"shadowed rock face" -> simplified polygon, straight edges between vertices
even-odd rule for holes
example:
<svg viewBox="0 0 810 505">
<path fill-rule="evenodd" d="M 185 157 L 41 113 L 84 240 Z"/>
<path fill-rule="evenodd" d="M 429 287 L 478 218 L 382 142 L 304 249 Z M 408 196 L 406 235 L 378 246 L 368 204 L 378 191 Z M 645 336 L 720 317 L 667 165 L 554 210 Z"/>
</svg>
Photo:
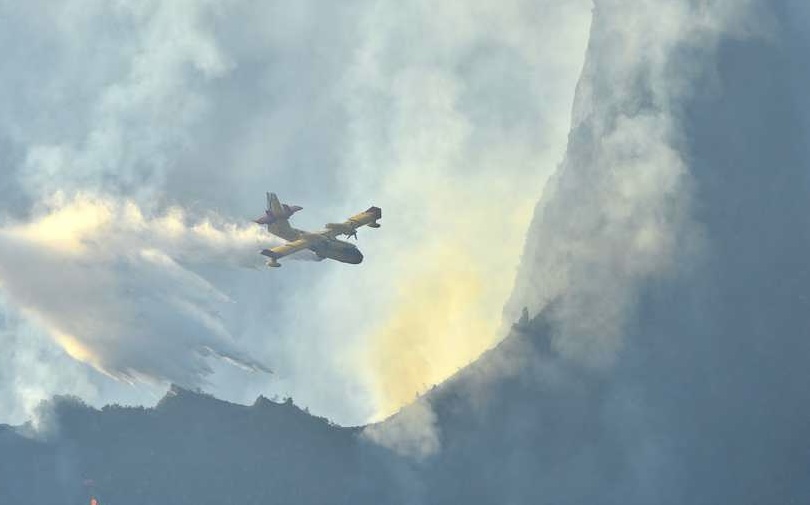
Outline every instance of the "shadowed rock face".
<svg viewBox="0 0 810 505">
<path fill-rule="evenodd" d="M 804 55 L 806 41 L 794 21 L 808 8 L 789 1 L 765 2 L 780 29 L 768 37 L 690 32 L 668 47 L 661 60 L 643 47 L 625 67 L 616 68 L 615 56 L 624 52 L 629 32 L 641 28 L 614 22 L 635 2 L 598 1 L 587 64 L 580 84 L 569 149 L 552 189 L 545 194 L 529 235 L 514 304 L 529 299 L 530 315 L 503 342 L 419 401 L 428 406 L 439 449 L 420 458 L 401 456 L 373 444 L 358 429 L 336 427 L 293 406 L 260 399 L 248 408 L 175 388 L 155 409 L 108 408 L 98 412 L 69 399 L 56 399 L 43 439 L 26 435 L 30 428 L 0 428 L 0 503 L 84 503 L 92 491 L 109 504 L 302 503 L 481 503 L 629 504 L 810 503 L 810 412 L 806 399 L 810 384 L 805 362 L 810 354 L 810 173 L 807 97 L 810 75 Z M 656 205 L 635 207 L 624 227 L 613 227 L 609 171 L 636 166 L 631 183 L 661 162 L 677 168 L 672 192 L 654 193 Z M 640 248 L 645 267 L 612 276 L 632 248 L 621 241 L 639 218 L 672 226 L 664 264 Z M 605 147 L 621 128 L 638 120 L 645 126 L 663 125 L 661 131 L 632 130 L 634 142 L 660 143 L 666 150 L 618 149 L 607 164 Z M 618 250 L 579 257 L 551 247 L 557 237 L 577 240 L 579 252 L 590 245 L 619 244 Z M 567 281 L 588 282 L 552 293 L 534 293 L 557 267 L 567 271 Z M 572 331 L 611 356 L 605 361 L 581 359 L 582 348 L 570 345 Z M 605 326 L 572 323 L 594 317 L 588 310 L 606 309 Z M 601 305 L 600 298 L 621 297 L 621 306 Z M 698 43 L 711 34 L 712 44 Z M 613 253 L 615 262 L 600 261 Z"/>
</svg>

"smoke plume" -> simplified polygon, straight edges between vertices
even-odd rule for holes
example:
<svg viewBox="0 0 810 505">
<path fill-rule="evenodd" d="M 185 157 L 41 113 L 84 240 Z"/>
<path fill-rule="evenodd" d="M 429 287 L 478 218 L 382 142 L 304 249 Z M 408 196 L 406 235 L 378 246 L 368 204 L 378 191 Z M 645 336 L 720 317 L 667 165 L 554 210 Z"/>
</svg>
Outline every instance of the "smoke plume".
<svg viewBox="0 0 810 505">
<path fill-rule="evenodd" d="M 159 215 L 145 215 L 133 202 L 81 196 L 74 199 L 55 198 L 49 211 L 26 223 L 8 223 L 0 229 L 0 284 L 9 301 L 46 330 L 69 355 L 116 378 L 126 380 L 170 381 L 193 386 L 198 385 L 211 371 L 208 359 L 215 356 L 252 370 L 269 371 L 266 367 L 247 356 L 217 315 L 223 305 L 233 303 L 230 298 L 193 270 L 195 266 L 214 264 L 235 267 L 254 267 L 261 264 L 258 248 L 277 242 L 256 226 L 239 227 L 214 216 L 202 218 L 187 215 L 180 209 L 170 209 Z"/>
</svg>

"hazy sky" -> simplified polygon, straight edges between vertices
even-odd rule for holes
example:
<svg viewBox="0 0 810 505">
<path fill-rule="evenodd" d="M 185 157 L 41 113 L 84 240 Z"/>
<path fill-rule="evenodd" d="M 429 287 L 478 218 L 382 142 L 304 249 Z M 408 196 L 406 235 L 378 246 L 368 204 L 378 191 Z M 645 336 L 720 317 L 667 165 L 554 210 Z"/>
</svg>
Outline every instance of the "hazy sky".
<svg viewBox="0 0 810 505">
<path fill-rule="evenodd" d="M 533 207 L 564 152 L 576 82 L 582 67 L 591 16 L 590 1 L 345 2 L 145 1 L 70 0 L 65 2 L 0 2 L 0 94 L 0 281 L 2 301 L 0 340 L 0 422 L 21 422 L 39 400 L 55 393 L 74 393 L 91 402 L 152 403 L 163 394 L 168 380 L 201 387 L 227 399 L 249 403 L 258 394 L 285 396 L 341 423 L 360 423 L 391 411 L 473 359 L 498 339 L 502 306 L 511 289 Z M 314 229 L 376 204 L 384 209 L 381 230 L 361 230 L 359 244 L 366 258 L 361 266 L 288 260 L 281 270 L 254 269 L 257 249 L 273 240 L 249 223 L 263 211 L 265 190 L 275 190 L 285 202 L 303 205 L 294 224 Z"/>
</svg>

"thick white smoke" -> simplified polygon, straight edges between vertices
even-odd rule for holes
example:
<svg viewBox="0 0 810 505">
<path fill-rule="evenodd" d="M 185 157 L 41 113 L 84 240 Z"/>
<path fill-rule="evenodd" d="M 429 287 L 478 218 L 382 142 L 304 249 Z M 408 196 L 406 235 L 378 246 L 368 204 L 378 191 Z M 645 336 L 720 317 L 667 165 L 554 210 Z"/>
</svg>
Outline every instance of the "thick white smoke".
<svg viewBox="0 0 810 505">
<path fill-rule="evenodd" d="M 66 201 L 57 199 L 48 213 L 23 224 L 7 224 L 0 229 L 0 285 L 11 303 L 39 324 L 73 357 L 119 379 L 171 381 L 192 386 L 200 384 L 211 371 L 209 357 L 220 357 L 251 370 L 268 371 L 267 367 L 249 357 L 226 328 L 218 314 L 224 304 L 233 303 L 230 298 L 194 271 L 193 267 L 208 264 L 235 267 L 259 267 L 262 263 L 258 249 L 279 242 L 257 226 L 237 226 L 212 216 L 205 218 L 188 215 L 176 208 L 155 216 L 144 215 L 133 202 L 79 197 Z"/>
<path fill-rule="evenodd" d="M 59 191 L 92 191 L 146 198 L 159 194 L 173 158 L 182 148 L 193 144 L 187 129 L 204 116 L 209 103 L 199 89 L 201 85 L 222 75 L 230 66 L 211 33 L 210 26 L 216 19 L 218 2 L 181 0 L 173 2 L 100 2 L 93 0 L 70 0 L 61 4 L 61 9 L 39 20 L 35 28 L 50 32 L 41 42 L 46 47 L 55 43 L 63 60 L 44 61 L 28 85 L 40 90 L 42 108 L 54 115 L 58 126 L 63 113 L 74 112 L 74 123 L 69 132 L 41 132 L 29 127 L 21 131 L 30 136 L 20 179 L 22 187 L 37 197 Z M 30 22 L 30 14 L 22 9 L 11 9 L 10 17 L 22 25 Z M 31 9 L 50 12 L 53 6 L 31 3 Z M 65 94 L 76 94 L 64 110 Z M 92 64 L 83 64 L 89 53 Z"/>
</svg>

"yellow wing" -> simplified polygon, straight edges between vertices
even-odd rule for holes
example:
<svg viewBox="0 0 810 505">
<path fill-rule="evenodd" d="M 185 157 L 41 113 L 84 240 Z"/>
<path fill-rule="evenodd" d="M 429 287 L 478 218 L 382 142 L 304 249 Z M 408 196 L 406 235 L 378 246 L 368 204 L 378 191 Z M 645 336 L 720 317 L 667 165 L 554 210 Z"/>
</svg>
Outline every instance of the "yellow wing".
<svg viewBox="0 0 810 505">
<path fill-rule="evenodd" d="M 295 252 L 308 248 L 314 241 L 310 238 L 302 238 L 268 249 L 261 250 L 261 254 L 271 258 L 267 265 L 274 266 L 278 266 L 277 260 L 285 256 L 287 256 Z"/>
<path fill-rule="evenodd" d="M 356 235 L 356 230 L 365 225 L 374 228 L 379 228 L 380 224 L 376 221 L 382 217 L 381 208 L 373 206 L 363 212 L 355 215 L 349 218 L 344 223 L 328 223 L 326 226 L 326 233 L 333 238 L 339 235 L 344 235 L 351 236 Z"/>
</svg>

